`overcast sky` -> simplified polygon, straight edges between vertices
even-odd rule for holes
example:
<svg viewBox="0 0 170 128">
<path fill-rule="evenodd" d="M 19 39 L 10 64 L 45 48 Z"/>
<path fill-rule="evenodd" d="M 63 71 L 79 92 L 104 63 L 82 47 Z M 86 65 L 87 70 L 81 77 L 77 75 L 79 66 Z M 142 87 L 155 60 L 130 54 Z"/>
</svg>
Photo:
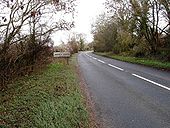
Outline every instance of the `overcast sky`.
<svg viewBox="0 0 170 128">
<path fill-rule="evenodd" d="M 62 41 L 66 42 L 68 40 L 69 36 L 72 32 L 78 33 L 82 33 L 86 35 L 86 38 L 87 42 L 91 42 L 93 38 L 91 34 L 91 25 L 96 19 L 96 17 L 104 11 L 104 7 L 103 2 L 104 4 L 105 0 L 76 0 L 78 1 L 77 12 L 75 19 L 75 28 L 70 31 L 64 31 L 56 32 L 52 37 L 53 40 L 55 45 L 59 45 L 61 42 Z"/>
</svg>

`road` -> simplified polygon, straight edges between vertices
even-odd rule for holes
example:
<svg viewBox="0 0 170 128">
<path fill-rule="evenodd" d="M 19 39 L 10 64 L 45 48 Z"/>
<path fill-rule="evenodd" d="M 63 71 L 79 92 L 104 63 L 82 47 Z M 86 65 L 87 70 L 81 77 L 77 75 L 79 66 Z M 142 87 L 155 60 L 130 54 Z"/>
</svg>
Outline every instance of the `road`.
<svg viewBox="0 0 170 128">
<path fill-rule="evenodd" d="M 94 101 L 96 114 L 97 119 L 101 122 L 103 122 L 103 127 L 106 128 L 170 128 L 170 72 L 163 71 L 143 66 L 119 61 L 103 57 L 87 52 L 81 52 L 78 57 L 78 61 L 88 89 L 92 96 L 92 100 Z"/>
</svg>

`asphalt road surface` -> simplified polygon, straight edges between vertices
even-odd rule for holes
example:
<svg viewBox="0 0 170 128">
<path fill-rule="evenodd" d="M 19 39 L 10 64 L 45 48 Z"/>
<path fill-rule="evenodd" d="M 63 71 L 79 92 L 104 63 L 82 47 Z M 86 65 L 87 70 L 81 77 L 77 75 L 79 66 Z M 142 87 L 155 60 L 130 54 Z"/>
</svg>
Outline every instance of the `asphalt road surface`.
<svg viewBox="0 0 170 128">
<path fill-rule="evenodd" d="M 91 53 L 87 52 L 83 52 L 79 54 L 78 59 L 79 64 L 87 85 L 88 89 L 92 96 L 92 100 L 94 101 L 95 105 L 96 116 L 99 121 L 103 123 L 103 128 L 170 128 L 170 72 L 162 71 L 155 69 L 143 66 L 119 61 L 95 55 Z"/>
</svg>

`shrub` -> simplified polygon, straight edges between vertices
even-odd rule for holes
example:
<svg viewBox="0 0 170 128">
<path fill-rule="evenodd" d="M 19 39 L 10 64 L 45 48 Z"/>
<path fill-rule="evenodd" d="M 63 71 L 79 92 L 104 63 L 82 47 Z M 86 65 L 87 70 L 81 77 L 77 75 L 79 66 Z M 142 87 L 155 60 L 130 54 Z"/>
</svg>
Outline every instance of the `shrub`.
<svg viewBox="0 0 170 128">
<path fill-rule="evenodd" d="M 0 58 L 0 90 L 4 90 L 8 87 L 5 85 L 15 78 L 19 77 L 17 76 L 22 76 L 27 75 L 34 71 L 36 69 L 42 66 L 48 62 L 51 55 L 52 50 L 51 46 L 48 45 L 48 40 L 42 40 L 44 41 L 35 40 L 37 41 L 33 43 L 28 39 L 23 42 L 22 41 L 11 45 L 4 53 L 3 44 L 1 45 Z"/>
</svg>

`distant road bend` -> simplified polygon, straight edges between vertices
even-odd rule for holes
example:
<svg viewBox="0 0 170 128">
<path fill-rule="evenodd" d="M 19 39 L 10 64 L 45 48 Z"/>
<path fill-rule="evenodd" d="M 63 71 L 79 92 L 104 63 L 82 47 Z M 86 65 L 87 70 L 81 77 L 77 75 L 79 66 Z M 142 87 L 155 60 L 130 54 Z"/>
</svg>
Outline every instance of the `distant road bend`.
<svg viewBox="0 0 170 128">
<path fill-rule="evenodd" d="M 78 61 L 86 82 L 89 90 L 92 95 L 92 98 L 95 104 L 96 114 L 97 117 L 100 122 L 103 122 L 103 127 L 106 128 L 170 128 L 170 72 L 163 71 L 139 65 L 124 62 L 99 56 L 89 52 L 81 52 L 78 57 Z"/>
</svg>

